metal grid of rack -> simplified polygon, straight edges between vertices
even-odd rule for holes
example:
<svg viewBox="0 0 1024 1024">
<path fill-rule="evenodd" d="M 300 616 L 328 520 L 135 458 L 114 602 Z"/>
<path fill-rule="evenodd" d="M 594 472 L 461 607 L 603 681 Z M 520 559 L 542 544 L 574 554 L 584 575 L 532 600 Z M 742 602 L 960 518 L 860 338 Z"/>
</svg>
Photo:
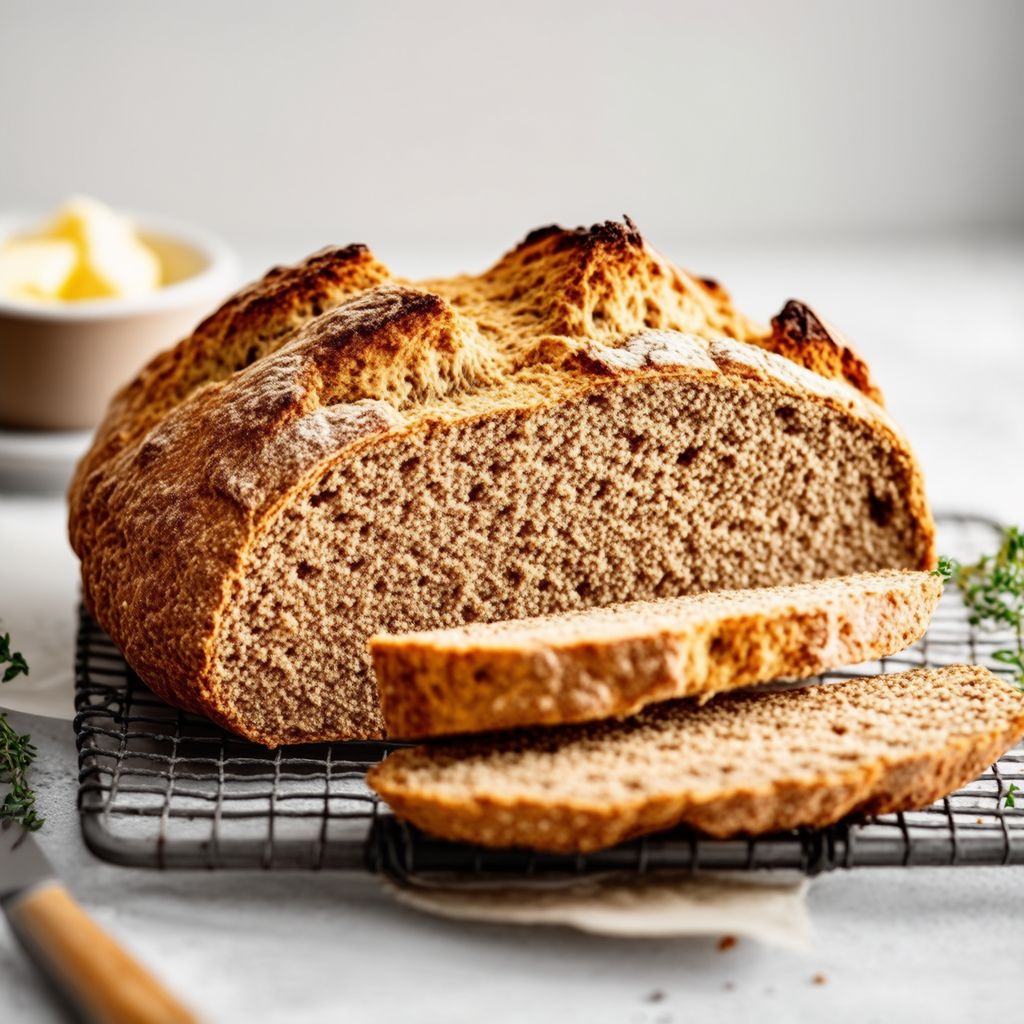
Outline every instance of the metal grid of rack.
<svg viewBox="0 0 1024 1024">
<path fill-rule="evenodd" d="M 166 868 L 344 869 L 383 872 L 408 884 L 428 885 L 439 876 L 576 874 L 614 870 L 795 868 L 811 874 L 837 867 L 1024 864 L 1024 808 L 1005 805 L 1010 782 L 1024 785 L 1024 746 L 1014 749 L 971 784 L 923 811 L 847 820 L 825 830 L 800 830 L 748 840 L 711 840 L 681 828 L 585 856 L 569 857 L 487 849 L 435 840 L 395 819 L 366 786 L 365 771 L 397 745 L 384 742 L 335 742 L 270 750 L 233 736 L 200 717 L 174 709 L 152 694 L 127 666 L 116 647 L 83 610 L 76 649 L 76 731 L 79 754 L 79 803 L 84 840 L 96 855 L 121 865 Z M 903 654 L 824 676 L 823 680 L 968 661 L 1006 672 L 990 655 L 1009 639 L 971 627 L 956 593 L 947 592 L 926 636 Z M 965 559 L 993 548 L 997 534 L 993 523 L 970 516 L 947 516 L 940 519 L 940 550 Z"/>
</svg>

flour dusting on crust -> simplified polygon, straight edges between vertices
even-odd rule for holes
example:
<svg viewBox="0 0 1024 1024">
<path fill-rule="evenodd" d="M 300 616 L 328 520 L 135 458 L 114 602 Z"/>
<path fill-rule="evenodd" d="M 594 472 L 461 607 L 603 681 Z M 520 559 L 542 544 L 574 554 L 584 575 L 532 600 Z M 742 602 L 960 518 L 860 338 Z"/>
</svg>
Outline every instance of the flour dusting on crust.
<svg viewBox="0 0 1024 1024">
<path fill-rule="evenodd" d="M 621 347 L 614 347 L 596 342 L 589 345 L 586 350 L 590 358 L 611 370 L 630 371 L 673 366 L 687 366 L 717 372 L 718 368 L 707 352 L 707 341 L 696 336 L 673 331 L 652 331 L 637 334 L 627 339 Z"/>
<path fill-rule="evenodd" d="M 218 461 L 211 473 L 211 481 L 216 489 L 247 509 L 257 510 L 273 495 L 304 476 L 330 456 L 338 454 L 358 440 L 401 426 L 405 422 L 389 403 L 377 400 L 364 400 L 355 403 L 322 407 L 296 419 L 266 439 L 265 443 L 252 447 L 241 460 L 236 455 L 229 461 Z"/>
</svg>

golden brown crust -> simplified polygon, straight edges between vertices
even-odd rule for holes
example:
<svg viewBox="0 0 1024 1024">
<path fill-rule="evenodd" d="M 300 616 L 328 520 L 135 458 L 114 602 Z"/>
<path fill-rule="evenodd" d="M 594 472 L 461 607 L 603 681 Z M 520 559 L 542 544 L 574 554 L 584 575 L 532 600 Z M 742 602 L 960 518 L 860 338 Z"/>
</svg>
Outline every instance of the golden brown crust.
<svg viewBox="0 0 1024 1024">
<path fill-rule="evenodd" d="M 282 742 L 280 733 L 264 733 L 240 721 L 226 702 L 213 666 L 219 626 L 254 544 L 283 510 L 306 496 L 325 473 L 387 437 L 432 431 L 478 418 L 518 416 L 627 379 L 676 377 L 763 389 L 833 407 L 870 427 L 896 454 L 915 531 L 913 565 L 928 568 L 934 557 L 932 528 L 918 468 L 905 442 L 876 405 L 837 385 L 719 335 L 754 338 L 759 330 L 733 309 L 724 293 L 677 270 L 644 245 L 632 226 L 604 226 L 580 232 L 549 231 L 533 237 L 483 275 L 413 286 L 393 279 L 362 245 L 323 251 L 293 268 L 276 269 L 226 303 L 188 339 L 150 363 L 116 398 L 71 487 L 70 534 L 82 564 L 85 601 L 140 675 L 162 696 L 267 743 Z M 647 322 L 705 333 L 705 355 L 695 362 L 663 360 L 656 345 L 638 362 L 636 334 Z"/>
<path fill-rule="evenodd" d="M 396 814 L 437 837 L 495 847 L 524 847 L 554 853 L 588 852 L 684 823 L 716 838 L 765 834 L 803 826 L 821 828 L 852 814 L 878 814 L 924 807 L 969 782 L 1024 735 L 1024 703 L 1012 687 L 978 666 L 953 666 L 756 697 L 723 698 L 701 708 L 681 702 L 655 706 L 629 722 L 509 734 L 442 746 L 399 750 L 369 772 L 368 781 Z M 693 723 L 714 715 L 726 723 L 716 747 L 701 752 L 724 762 L 672 770 L 672 781 L 657 778 L 660 743 L 668 750 L 684 745 L 687 716 Z M 866 747 L 874 739 L 866 732 L 864 705 L 857 692 L 873 686 L 902 692 L 867 709 L 884 714 L 890 728 L 907 715 L 906 735 L 863 752 L 857 749 L 862 736 Z M 813 764 L 788 763 L 768 746 L 772 739 L 800 748 L 803 728 L 813 728 L 818 718 L 833 735 L 839 752 L 820 747 L 813 752 Z M 629 785 L 604 800 L 587 794 L 587 772 L 636 777 L 638 762 L 644 770 L 634 792 Z M 771 727 L 742 745 L 749 711 L 764 715 Z M 925 697 L 929 735 L 921 738 L 922 723 L 913 720 L 917 687 Z M 524 783 L 520 755 L 527 757 L 540 750 L 535 778 Z M 944 714 L 941 693 L 948 685 L 953 712 Z M 659 730 L 658 722 L 676 722 L 675 730 Z M 982 723 L 975 725 L 972 712 L 984 708 Z M 718 785 L 706 780 L 725 769 Z M 559 782 L 546 786 L 543 774 Z"/>
<path fill-rule="evenodd" d="M 772 331 L 769 336 L 754 340 L 758 345 L 794 361 L 830 379 L 844 380 L 881 406 L 885 404 L 882 393 L 873 380 L 868 366 L 851 347 L 843 335 L 819 316 L 806 304 L 792 298 L 772 320 Z"/>
<path fill-rule="evenodd" d="M 645 241 L 629 217 L 622 222 L 611 221 L 571 230 L 552 225 L 533 232 L 487 272 L 472 281 L 472 287 L 486 295 L 488 301 L 516 305 L 532 320 L 531 332 L 556 336 L 598 338 L 604 335 L 627 335 L 643 330 L 714 332 L 743 341 L 763 334 L 763 328 L 735 308 L 728 293 L 718 284 L 693 276 L 662 257 Z M 452 283 L 464 285 L 470 280 L 463 278 Z M 444 281 L 429 284 L 445 286 Z"/>
<path fill-rule="evenodd" d="M 275 350 L 300 327 L 358 293 L 389 279 L 390 273 L 363 245 L 324 248 L 291 267 L 273 267 L 259 280 L 241 289 L 205 320 L 182 342 L 158 355 L 114 397 L 90 449 L 78 467 L 69 493 L 72 510 L 82 505 L 94 471 L 104 473 L 104 468 L 122 449 L 137 442 L 170 411 L 203 384 L 226 378 Z M 86 545 L 90 538 L 77 535 L 80 524 L 73 513 L 71 520 L 72 543 Z"/>
<path fill-rule="evenodd" d="M 786 587 L 702 594 L 654 602 L 641 602 L 537 619 L 370 638 L 370 648 L 389 735 L 405 739 L 626 717 L 652 702 L 696 695 L 703 697 L 779 678 L 805 678 L 846 665 L 876 660 L 899 652 L 922 637 L 943 591 L 942 581 L 932 573 L 891 570 Z"/>
</svg>

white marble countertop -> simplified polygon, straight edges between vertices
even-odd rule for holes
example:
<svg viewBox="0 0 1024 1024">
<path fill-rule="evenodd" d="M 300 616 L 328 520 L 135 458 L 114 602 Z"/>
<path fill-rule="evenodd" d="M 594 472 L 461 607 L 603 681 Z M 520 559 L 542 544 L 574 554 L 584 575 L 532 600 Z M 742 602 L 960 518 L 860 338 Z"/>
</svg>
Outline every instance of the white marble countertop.
<svg viewBox="0 0 1024 1024">
<path fill-rule="evenodd" d="M 335 875 L 231 873 L 157 873 L 111 867 L 85 852 L 77 831 L 74 746 L 68 722 L 14 714 L 18 726 L 32 732 L 41 748 L 35 778 L 47 824 L 39 840 L 72 890 L 92 913 L 211 1021 L 517 1021 L 527 1018 L 668 1024 L 685 1020 L 871 1021 L 925 1015 L 931 1020 L 998 1019 L 1017 1011 L 1020 922 L 1024 913 L 1024 872 L 1019 869 L 935 869 L 838 871 L 814 882 L 808 899 L 817 934 L 810 954 L 776 951 L 746 941 L 719 953 L 714 940 L 611 940 L 551 929 L 462 924 L 437 920 L 399 906 L 373 880 Z M 894 417 L 905 427 L 921 456 L 935 507 L 977 510 L 1008 520 L 1024 520 L 1024 243 L 953 243 L 804 249 L 661 246 L 729 282 L 743 305 L 765 318 L 791 295 L 809 298 L 856 341 L 877 373 Z M 75 564 L 65 544 L 61 500 L 0 494 L 0 619 L 33 666 L 32 685 L 48 691 L 54 711 L 68 698 L 76 589 Z M 0 985 L 11 1022 L 60 1019 L 6 931 L 0 926 Z M 249 248 L 249 269 L 302 252 L 297 245 Z M 406 273 L 478 263 L 469 252 L 465 261 L 393 260 Z M 17 706 L 17 689 L 0 700 Z"/>
</svg>

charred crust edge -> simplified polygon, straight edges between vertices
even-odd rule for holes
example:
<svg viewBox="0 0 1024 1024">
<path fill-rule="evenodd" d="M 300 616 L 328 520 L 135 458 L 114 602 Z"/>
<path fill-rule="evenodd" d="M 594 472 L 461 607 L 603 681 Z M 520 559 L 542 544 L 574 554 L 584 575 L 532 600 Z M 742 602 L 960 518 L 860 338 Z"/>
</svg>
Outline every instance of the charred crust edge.
<svg viewBox="0 0 1024 1024">
<path fill-rule="evenodd" d="M 842 343 L 827 328 L 811 307 L 799 300 L 789 299 L 777 315 L 771 320 L 773 332 L 796 342 L 813 341 L 830 341 L 842 347 Z"/>
<path fill-rule="evenodd" d="M 558 238 L 553 247 L 553 252 L 562 252 L 575 249 L 587 252 L 599 249 L 643 248 L 644 240 L 635 223 L 627 214 L 622 221 L 609 220 L 568 230 L 556 224 L 544 226 L 531 231 L 513 251 L 519 251 L 551 238 Z"/>
</svg>

